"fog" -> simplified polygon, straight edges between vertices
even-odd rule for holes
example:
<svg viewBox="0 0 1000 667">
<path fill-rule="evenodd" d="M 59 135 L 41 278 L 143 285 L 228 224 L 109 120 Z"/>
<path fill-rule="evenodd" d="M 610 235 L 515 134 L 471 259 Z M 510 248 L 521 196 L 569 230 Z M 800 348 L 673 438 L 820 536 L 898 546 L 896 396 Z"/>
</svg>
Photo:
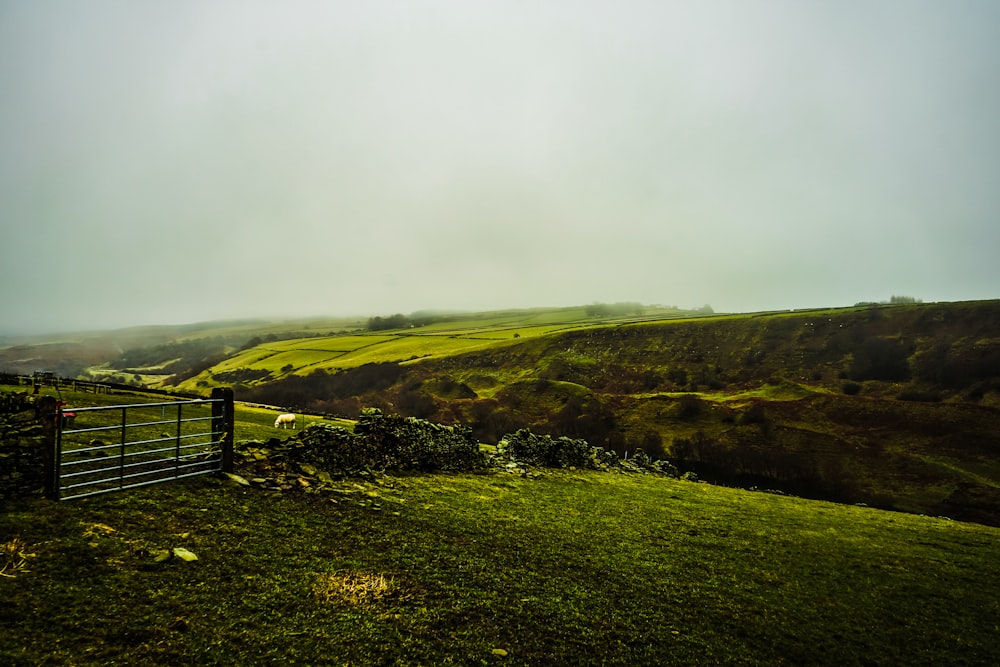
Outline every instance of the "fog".
<svg viewBox="0 0 1000 667">
<path fill-rule="evenodd" d="M 425 309 L 486 309 L 628 301 L 732 311 L 847 305 L 899 294 L 929 301 L 1000 298 L 1000 5 L 994 2 L 715 0 L 692 2 L 471 2 L 466 0 L 333 2 L 40 2 L 0 4 L 0 333 L 34 333 L 233 318 L 387 314 Z"/>
</svg>

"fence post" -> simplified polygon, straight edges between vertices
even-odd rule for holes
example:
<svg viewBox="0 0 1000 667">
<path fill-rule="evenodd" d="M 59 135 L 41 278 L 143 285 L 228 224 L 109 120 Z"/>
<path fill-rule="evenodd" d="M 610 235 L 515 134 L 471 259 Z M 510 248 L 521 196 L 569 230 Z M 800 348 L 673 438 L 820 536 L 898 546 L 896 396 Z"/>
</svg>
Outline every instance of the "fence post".
<svg viewBox="0 0 1000 667">
<path fill-rule="evenodd" d="M 211 395 L 212 399 L 222 399 L 222 403 L 218 402 L 212 402 L 213 433 L 219 434 L 222 453 L 222 472 L 233 472 L 234 466 L 233 456 L 235 415 L 234 410 L 234 396 L 231 388 L 218 387 L 213 389 Z"/>
<path fill-rule="evenodd" d="M 42 438 L 43 458 L 45 470 L 45 496 L 51 499 L 58 500 L 60 483 L 59 476 L 59 465 L 60 453 L 57 448 L 59 444 L 57 435 L 58 421 L 58 406 L 56 398 L 51 396 L 40 396 L 36 404 L 36 417 L 40 422 L 42 429 Z"/>
</svg>

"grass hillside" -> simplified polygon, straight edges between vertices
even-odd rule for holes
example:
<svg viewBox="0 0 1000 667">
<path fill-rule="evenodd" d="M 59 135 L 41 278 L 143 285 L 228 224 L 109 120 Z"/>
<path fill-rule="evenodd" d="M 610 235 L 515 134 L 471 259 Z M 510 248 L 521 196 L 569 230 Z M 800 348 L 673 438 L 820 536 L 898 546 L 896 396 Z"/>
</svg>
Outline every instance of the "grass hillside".
<svg viewBox="0 0 1000 667">
<path fill-rule="evenodd" d="M 161 386 L 177 374 L 190 373 L 191 369 L 211 366 L 253 341 L 305 338 L 363 329 L 364 322 L 356 318 L 269 321 L 257 320 L 223 321 L 191 324 L 137 327 L 117 330 L 0 338 L 0 373 L 29 374 L 37 370 L 48 370 L 61 377 L 136 384 L 149 387 Z"/>
<path fill-rule="evenodd" d="M 269 341 L 246 349 L 181 382 L 177 388 L 187 391 L 202 391 L 215 386 L 230 386 L 237 383 L 249 386 L 264 384 L 286 377 L 306 375 L 317 371 L 334 373 L 373 363 L 395 362 L 400 363 L 443 358 L 476 350 L 504 348 L 520 341 L 636 319 L 588 314 L 588 307 L 518 310 L 454 316 L 425 325 L 385 331 L 364 331 L 344 332 L 325 336 Z M 676 317 L 680 312 L 673 309 L 647 309 L 640 319 L 670 316 Z"/>
<path fill-rule="evenodd" d="M 295 340 L 251 349 L 227 362 L 232 370 L 208 369 L 195 384 L 226 379 L 253 355 L 300 354 L 303 363 L 276 380 L 273 375 L 237 386 L 238 395 L 261 402 L 302 407 L 352 418 L 366 405 L 445 423 L 468 423 L 483 442 L 491 443 L 518 429 L 583 438 L 623 454 L 640 449 L 718 483 L 780 489 L 790 493 L 998 524 L 1000 519 L 1000 373 L 1000 301 L 945 304 L 920 304 L 694 318 L 591 321 L 566 312 L 564 322 L 494 320 L 474 329 L 470 322 L 454 322 L 421 335 L 403 331 L 343 337 L 353 350 L 315 353 L 339 355 L 317 362 Z M 265 357 L 261 371 L 274 374 L 273 357 Z"/>
<path fill-rule="evenodd" d="M 639 449 L 716 483 L 776 489 L 795 494 L 1000 524 L 1000 341 L 1000 301 L 879 306 L 686 318 L 677 310 L 648 310 L 641 315 L 583 307 L 449 315 L 443 318 L 387 318 L 409 323 L 405 328 L 369 330 L 359 321 L 336 330 L 302 323 L 255 334 L 248 323 L 184 331 L 186 338 L 124 351 L 116 362 L 118 371 L 140 381 L 204 393 L 216 385 L 234 386 L 238 399 L 352 419 L 366 406 L 443 423 L 467 423 L 482 442 L 491 444 L 521 428 L 584 439 L 624 455 Z"/>
<path fill-rule="evenodd" d="M 600 473 L 558 473 L 536 479 L 501 474 L 375 477 L 335 483 L 327 494 L 271 493 L 208 477 L 68 503 L 35 500 L 7 503 L 0 514 L 0 663 L 11 665 L 331 664 L 336 665 L 475 664 L 498 665 L 785 665 L 996 664 L 1000 663 L 998 528 L 798 499 L 647 476 Z"/>
</svg>

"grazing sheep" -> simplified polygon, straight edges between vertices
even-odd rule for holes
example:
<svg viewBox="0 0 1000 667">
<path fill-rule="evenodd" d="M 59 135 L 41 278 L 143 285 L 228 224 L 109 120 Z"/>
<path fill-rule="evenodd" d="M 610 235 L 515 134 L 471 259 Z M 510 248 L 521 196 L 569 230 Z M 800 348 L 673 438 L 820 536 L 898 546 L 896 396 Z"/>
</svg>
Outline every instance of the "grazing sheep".
<svg viewBox="0 0 1000 667">
<path fill-rule="evenodd" d="M 277 417 L 274 424 L 274 428 L 286 428 L 286 425 L 290 424 L 292 429 L 295 429 L 295 423 L 296 419 L 294 414 L 289 414 L 285 413 L 287 414 L 282 414 Z"/>
</svg>

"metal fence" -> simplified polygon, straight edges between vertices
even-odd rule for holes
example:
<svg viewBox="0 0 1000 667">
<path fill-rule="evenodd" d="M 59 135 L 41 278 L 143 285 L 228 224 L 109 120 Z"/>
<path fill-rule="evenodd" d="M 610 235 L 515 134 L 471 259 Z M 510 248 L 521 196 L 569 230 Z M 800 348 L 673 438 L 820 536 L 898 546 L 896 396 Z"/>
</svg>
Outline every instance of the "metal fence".
<svg viewBox="0 0 1000 667">
<path fill-rule="evenodd" d="M 0 374 L 0 383 L 18 385 L 24 385 L 32 387 L 34 394 L 42 387 L 49 387 L 71 389 L 75 391 L 88 392 L 98 394 L 111 394 L 115 388 L 136 390 L 138 388 L 106 382 L 95 382 L 84 380 L 60 378 L 51 373 L 45 372 L 37 372 L 31 375 Z"/>
<path fill-rule="evenodd" d="M 231 392 L 213 392 L 213 398 L 191 400 L 80 408 L 62 407 L 57 411 L 52 489 L 55 497 L 61 499 L 78 498 L 220 471 L 232 471 L 233 405 Z"/>
</svg>

